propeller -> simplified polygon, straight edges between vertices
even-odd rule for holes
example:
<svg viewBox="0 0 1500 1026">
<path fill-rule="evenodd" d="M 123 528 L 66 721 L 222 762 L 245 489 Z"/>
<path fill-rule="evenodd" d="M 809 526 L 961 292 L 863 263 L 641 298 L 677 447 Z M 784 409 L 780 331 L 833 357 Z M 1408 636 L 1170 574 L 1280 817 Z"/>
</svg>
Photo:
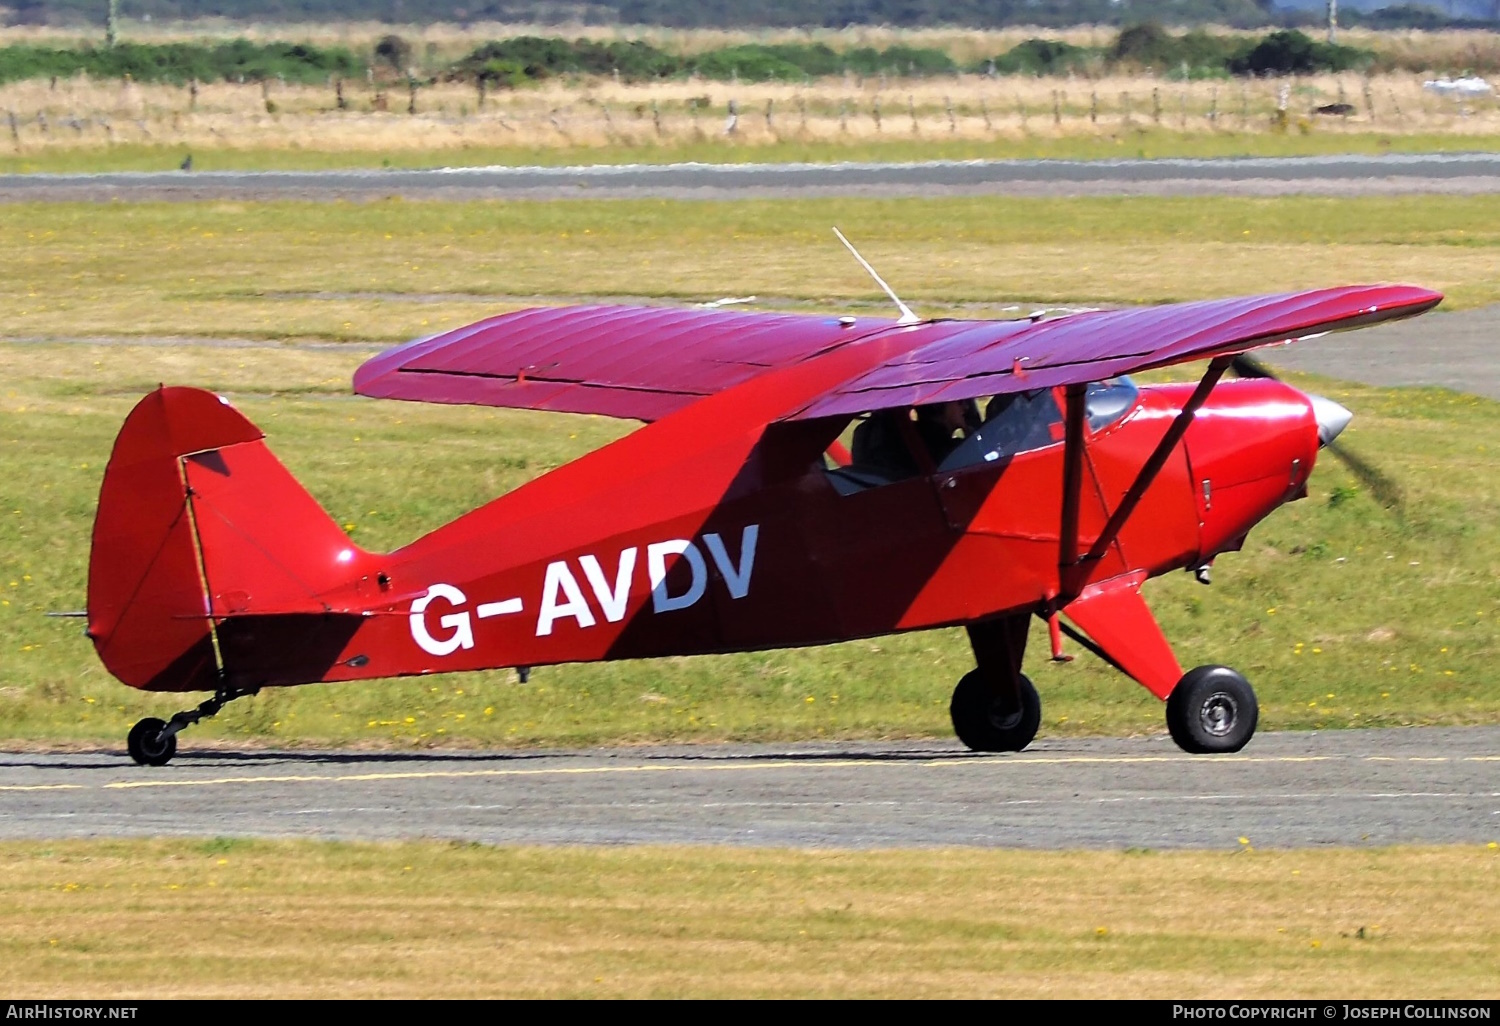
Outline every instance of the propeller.
<svg viewBox="0 0 1500 1026">
<path fill-rule="evenodd" d="M 1336 437 L 1352 416 L 1336 403 L 1316 395 L 1310 396 L 1319 422 L 1321 446 L 1340 460 L 1354 477 L 1368 488 L 1371 495 L 1385 507 L 1400 511 L 1404 498 L 1400 484 L 1344 445 L 1338 444 Z M 1266 365 L 1244 353 L 1240 353 L 1232 359 L 1230 367 L 1238 377 L 1280 380 Z"/>
</svg>

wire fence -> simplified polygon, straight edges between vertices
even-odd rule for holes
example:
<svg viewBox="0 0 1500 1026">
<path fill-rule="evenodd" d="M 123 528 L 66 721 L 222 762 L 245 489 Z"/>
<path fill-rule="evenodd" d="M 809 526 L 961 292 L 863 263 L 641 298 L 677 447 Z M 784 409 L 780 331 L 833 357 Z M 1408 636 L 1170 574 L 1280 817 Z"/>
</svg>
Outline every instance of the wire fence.
<svg viewBox="0 0 1500 1026">
<path fill-rule="evenodd" d="M 852 79 L 786 84 L 679 82 L 644 85 L 605 82 L 498 91 L 475 84 L 332 80 L 322 86 L 285 85 L 274 81 L 167 86 L 86 79 L 22 82 L 0 87 L 0 115 L 10 148 L 17 154 L 138 144 L 210 149 L 437 150 L 483 147 L 546 149 L 671 146 L 716 141 L 732 147 L 780 143 L 1101 136 L 1126 141 L 1133 132 L 1222 133 L 1347 133 L 1483 135 L 1500 132 L 1500 108 L 1492 93 L 1439 89 L 1415 75 L 1330 75 L 1293 79 L 1173 81 L 1142 76 L 1087 80 L 964 76 L 941 79 Z"/>
</svg>

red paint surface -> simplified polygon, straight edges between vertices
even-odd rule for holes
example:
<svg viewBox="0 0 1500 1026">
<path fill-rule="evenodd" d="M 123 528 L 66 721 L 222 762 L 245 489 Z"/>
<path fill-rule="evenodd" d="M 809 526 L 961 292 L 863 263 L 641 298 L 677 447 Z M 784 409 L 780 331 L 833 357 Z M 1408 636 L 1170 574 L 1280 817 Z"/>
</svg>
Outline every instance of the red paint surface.
<svg viewBox="0 0 1500 1026">
<path fill-rule="evenodd" d="M 275 459 L 247 420 L 206 392 L 172 388 L 148 395 L 126 421 L 105 479 L 91 564 L 89 626 L 106 666 L 128 685 L 161 691 L 214 687 L 215 664 L 208 628 L 215 625 L 225 681 L 237 687 L 805 645 L 1061 608 L 1138 680 L 1163 697 L 1181 673 L 1137 589 L 1145 578 L 1209 559 L 1302 489 L 1317 454 L 1316 427 L 1307 397 L 1276 381 L 1228 381 L 1217 386 L 1102 560 L 1061 571 L 1062 441 L 1005 459 L 841 495 L 824 469 L 823 454 L 847 425 L 854 396 L 985 394 L 954 374 L 967 366 L 984 382 L 1009 382 L 1016 352 L 992 352 L 1027 337 L 1026 388 L 1049 387 L 1276 339 L 1289 333 L 1411 314 L 1437 301 L 1425 290 L 1385 286 L 1067 318 L 1038 325 L 964 322 L 851 330 L 828 318 L 604 308 L 512 314 L 386 353 L 360 370 L 363 392 L 621 414 L 655 422 L 507 494 L 390 554 L 358 550 Z M 1145 388 L 1126 415 L 1085 437 L 1077 551 L 1087 551 L 1193 389 L 1176 385 Z M 652 547 L 677 542 L 655 560 L 666 575 L 653 598 Z"/>
</svg>

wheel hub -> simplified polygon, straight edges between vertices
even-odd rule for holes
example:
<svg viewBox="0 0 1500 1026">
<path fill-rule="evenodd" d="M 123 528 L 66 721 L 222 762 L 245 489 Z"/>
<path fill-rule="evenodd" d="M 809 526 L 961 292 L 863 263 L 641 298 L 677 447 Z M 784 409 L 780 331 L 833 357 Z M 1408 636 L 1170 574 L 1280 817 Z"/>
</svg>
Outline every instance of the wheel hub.
<svg viewBox="0 0 1500 1026">
<path fill-rule="evenodd" d="M 1233 696 L 1225 692 L 1220 691 L 1212 694 L 1204 701 L 1200 709 L 1200 722 L 1206 733 L 1216 737 L 1222 737 L 1233 731 L 1238 715 L 1238 705 Z"/>
<path fill-rule="evenodd" d="M 1013 729 L 1019 724 L 1024 714 L 1024 709 L 1017 708 L 1009 712 L 1003 711 L 1000 703 L 997 699 L 990 709 L 989 720 L 996 729 L 1004 731 Z"/>
</svg>

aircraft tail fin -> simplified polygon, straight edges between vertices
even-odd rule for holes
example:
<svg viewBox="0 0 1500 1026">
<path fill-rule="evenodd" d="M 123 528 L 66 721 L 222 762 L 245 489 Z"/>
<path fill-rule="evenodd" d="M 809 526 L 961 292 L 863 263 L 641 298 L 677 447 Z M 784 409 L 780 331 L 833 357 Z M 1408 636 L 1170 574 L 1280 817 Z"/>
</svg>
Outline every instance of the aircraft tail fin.
<svg viewBox="0 0 1500 1026">
<path fill-rule="evenodd" d="M 198 389 L 163 387 L 141 399 L 121 427 L 104 478 L 94 528 L 88 583 L 88 632 L 105 666 L 124 683 L 145 690 L 186 691 L 318 680 L 357 624 L 356 612 L 325 597 L 358 581 L 368 559 L 265 446 L 262 431 L 220 397 Z"/>
</svg>

